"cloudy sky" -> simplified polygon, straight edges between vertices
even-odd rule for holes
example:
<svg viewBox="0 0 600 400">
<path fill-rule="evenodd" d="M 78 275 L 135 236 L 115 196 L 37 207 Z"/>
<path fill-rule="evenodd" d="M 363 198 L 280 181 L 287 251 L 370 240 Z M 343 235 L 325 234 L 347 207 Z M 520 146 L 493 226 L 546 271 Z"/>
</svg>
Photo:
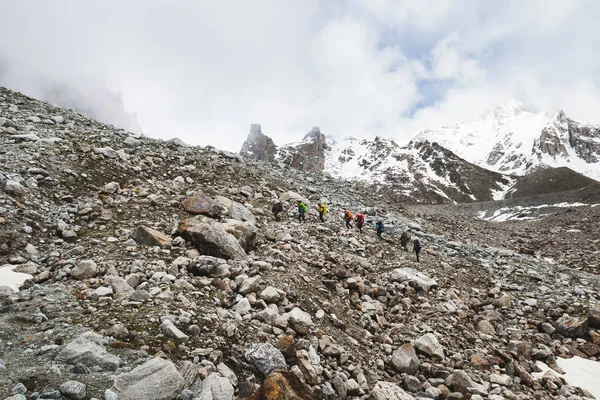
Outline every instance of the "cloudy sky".
<svg viewBox="0 0 600 400">
<path fill-rule="evenodd" d="M 6 59 L 7 84 L 18 90 L 34 92 L 33 76 L 64 80 L 81 90 L 92 93 L 96 86 L 89 83 L 101 76 L 112 90 L 121 91 L 127 111 L 136 111 L 142 127 L 149 136 L 166 138 L 179 137 L 192 144 L 207 144 L 238 151 L 252 123 L 257 123 L 278 143 L 298 140 L 316 124 L 324 133 L 339 136 L 371 137 L 379 135 L 404 141 L 422 129 L 473 119 L 488 107 L 519 100 L 537 111 L 561 108 L 574 118 L 600 123 L 600 2 L 593 0 L 510 0 L 496 1 L 464 0 L 219 0 L 85 0 L 0 0 L 3 18 L 0 27 L 0 55 Z"/>
</svg>

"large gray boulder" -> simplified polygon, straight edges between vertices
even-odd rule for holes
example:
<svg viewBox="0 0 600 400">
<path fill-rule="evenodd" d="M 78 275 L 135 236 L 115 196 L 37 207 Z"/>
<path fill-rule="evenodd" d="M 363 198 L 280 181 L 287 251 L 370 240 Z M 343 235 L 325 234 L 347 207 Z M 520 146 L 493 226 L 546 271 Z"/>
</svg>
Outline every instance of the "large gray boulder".
<svg viewBox="0 0 600 400">
<path fill-rule="evenodd" d="M 229 379 L 217 373 L 212 373 L 201 383 L 202 390 L 196 400 L 232 400 L 235 392 L 234 388 Z"/>
<path fill-rule="evenodd" d="M 287 366 L 285 358 L 279 350 L 269 343 L 265 343 L 263 344 L 257 344 L 253 345 L 246 351 L 245 356 L 246 360 L 259 370 L 265 377 L 274 371 L 287 371 Z"/>
<path fill-rule="evenodd" d="M 228 210 L 228 216 L 232 219 L 241 221 L 246 222 L 254 226 L 256 222 L 256 217 L 242 204 L 233 201 L 231 206 Z"/>
<path fill-rule="evenodd" d="M 178 230 L 178 234 L 187 240 L 193 243 L 202 254 L 227 259 L 242 259 L 246 257 L 246 253 L 237 238 L 231 234 L 227 232 L 223 225 L 205 216 L 199 215 L 198 216 L 182 221 L 179 226 Z"/>
<path fill-rule="evenodd" d="M 409 342 L 400 346 L 400 348 L 393 352 L 392 357 L 392 363 L 396 371 L 407 373 L 411 375 L 415 375 L 418 371 L 420 366 L 420 361 L 416 354 L 414 347 Z"/>
<path fill-rule="evenodd" d="M 432 288 L 437 287 L 437 282 L 431 278 L 424 274 L 414 269 L 410 268 L 398 268 L 391 271 L 389 276 L 391 281 L 404 282 L 411 282 L 418 288 L 424 291 L 428 291 Z"/>
<path fill-rule="evenodd" d="M 98 268 L 96 264 L 93 260 L 84 260 L 79 263 L 72 269 L 70 273 L 73 278 L 79 280 L 83 280 L 93 278 L 98 272 Z"/>
<path fill-rule="evenodd" d="M 101 336 L 92 332 L 87 332 L 72 341 L 63 348 L 55 358 L 56 361 L 72 364 L 82 364 L 88 367 L 99 366 L 105 370 L 115 370 L 121 365 L 121 360 L 117 357 L 108 353 L 103 345 Z"/>
<path fill-rule="evenodd" d="M 222 225 L 226 232 L 234 236 L 245 251 L 248 252 L 254 249 L 256 240 L 257 232 L 255 225 L 245 222 L 239 220 L 231 219 L 227 219 Z"/>
<path fill-rule="evenodd" d="M 445 359 L 443 347 L 441 345 L 438 341 L 436 336 L 432 333 L 427 333 L 416 339 L 414 343 L 416 348 L 422 352 L 432 357 L 437 358 L 441 360 Z"/>
<path fill-rule="evenodd" d="M 416 398 L 406 392 L 396 384 L 388 382 L 384 382 L 380 381 L 374 387 L 371 392 L 372 400 L 414 400 Z"/>
<path fill-rule="evenodd" d="M 142 399 L 165 400 L 174 400 L 184 387 L 184 380 L 174 364 L 161 358 L 154 358 L 137 367 L 130 372 L 119 375 L 114 379 L 113 385 L 109 390 L 117 396 L 118 400 L 135 400 Z"/>
</svg>

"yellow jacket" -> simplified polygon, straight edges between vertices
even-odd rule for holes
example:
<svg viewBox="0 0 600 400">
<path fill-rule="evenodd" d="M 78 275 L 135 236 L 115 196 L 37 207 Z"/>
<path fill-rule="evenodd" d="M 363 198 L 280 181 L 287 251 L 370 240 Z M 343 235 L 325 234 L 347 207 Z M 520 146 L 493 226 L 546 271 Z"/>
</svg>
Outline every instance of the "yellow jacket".
<svg viewBox="0 0 600 400">
<path fill-rule="evenodd" d="M 326 205 L 325 204 L 321 204 L 318 209 L 319 212 L 325 214 L 327 214 L 328 210 Z"/>
</svg>

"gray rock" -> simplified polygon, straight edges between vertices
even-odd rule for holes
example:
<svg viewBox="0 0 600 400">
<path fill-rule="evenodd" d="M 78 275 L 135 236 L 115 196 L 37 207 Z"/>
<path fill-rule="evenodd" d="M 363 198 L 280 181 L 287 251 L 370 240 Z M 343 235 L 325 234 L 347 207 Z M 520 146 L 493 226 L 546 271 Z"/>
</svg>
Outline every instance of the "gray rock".
<svg viewBox="0 0 600 400">
<path fill-rule="evenodd" d="M 65 122 L 65 118 L 62 116 L 51 116 L 50 119 L 56 123 L 59 124 L 61 124 Z"/>
<path fill-rule="evenodd" d="M 217 373 L 211 373 L 202 383 L 202 389 L 198 398 L 198 400 L 231 400 L 234 395 L 234 388 L 230 381 L 226 378 Z"/>
<path fill-rule="evenodd" d="M 79 280 L 83 280 L 92 278 L 97 275 L 98 269 L 96 263 L 92 260 L 84 260 L 79 263 L 72 269 L 70 273 L 73 278 Z"/>
<path fill-rule="evenodd" d="M 255 276 L 250 278 L 245 279 L 241 284 L 238 290 L 238 293 L 245 295 L 252 292 L 256 292 L 258 289 L 259 285 L 261 281 L 261 277 L 258 275 Z"/>
<path fill-rule="evenodd" d="M 417 349 L 428 355 L 432 357 L 436 357 L 441 360 L 445 359 L 443 347 L 441 345 L 438 341 L 436 336 L 432 333 L 428 333 L 415 340 L 414 344 Z"/>
<path fill-rule="evenodd" d="M 104 147 L 102 148 L 95 148 L 94 147 L 93 152 L 97 154 L 103 155 L 108 158 L 117 158 L 118 156 L 117 152 L 113 149 L 110 147 Z"/>
<path fill-rule="evenodd" d="M 85 399 L 86 395 L 86 385 L 80 382 L 71 380 L 62 383 L 59 387 L 60 393 L 66 397 L 73 400 L 81 400 Z"/>
<path fill-rule="evenodd" d="M 121 360 L 117 357 L 108 353 L 103 345 L 101 336 L 91 332 L 86 332 L 65 346 L 54 359 L 59 362 L 63 362 L 71 364 L 82 364 L 88 367 L 99 366 L 105 370 L 115 370 L 121 365 Z"/>
<path fill-rule="evenodd" d="M 123 142 L 125 146 L 133 148 L 138 147 L 141 143 L 141 141 L 133 137 L 129 136 Z"/>
<path fill-rule="evenodd" d="M 496 334 L 496 332 L 494 326 L 487 320 L 484 319 L 480 321 L 479 322 L 476 327 L 477 331 L 487 335 L 491 335 L 492 336 Z"/>
<path fill-rule="evenodd" d="M 424 291 L 428 291 L 432 288 L 437 287 L 437 282 L 431 278 L 424 274 L 414 269 L 410 268 L 399 268 L 390 272 L 390 278 L 392 281 L 403 282 L 410 282 L 414 283 L 416 287 Z"/>
<path fill-rule="evenodd" d="M 409 343 L 405 343 L 400 348 L 393 352 L 392 357 L 392 363 L 395 370 L 413 375 L 417 373 L 419 369 L 420 363 L 413 346 Z"/>
<path fill-rule="evenodd" d="M 6 193 L 19 197 L 21 197 L 25 195 L 25 191 L 24 187 L 17 182 L 9 179 L 4 182 L 3 188 Z"/>
<path fill-rule="evenodd" d="M 282 295 L 274 287 L 270 286 L 269 286 L 263 290 L 260 294 L 260 298 L 264 300 L 268 303 L 276 303 L 280 300 Z"/>
<path fill-rule="evenodd" d="M 232 308 L 235 311 L 242 315 L 248 313 L 252 308 L 250 303 L 248 299 L 247 298 L 243 298 L 237 302 Z"/>
<path fill-rule="evenodd" d="M 415 397 L 409 394 L 397 385 L 393 383 L 380 381 L 372 388 L 371 395 L 374 400 L 415 400 Z"/>
<path fill-rule="evenodd" d="M 284 356 L 279 350 L 269 343 L 264 344 L 256 344 L 251 346 L 245 353 L 246 360 L 259 370 L 265 377 L 274 371 L 287 371 L 287 365 Z"/>
<path fill-rule="evenodd" d="M 110 285 L 113 290 L 115 294 L 124 296 L 129 294 L 134 291 L 134 290 L 125 279 L 117 276 L 110 275 L 105 277 L 105 282 Z"/>
<path fill-rule="evenodd" d="M 208 276 L 215 275 L 219 266 L 227 264 L 227 260 L 210 256 L 201 256 L 193 259 L 188 266 L 188 271 L 197 276 Z"/>
<path fill-rule="evenodd" d="M 169 320 L 164 320 L 160 327 L 162 333 L 167 336 L 175 338 L 178 342 L 186 342 L 189 340 L 189 336 L 185 334 L 180 330 Z"/>
<path fill-rule="evenodd" d="M 27 389 L 23 383 L 20 382 L 13 386 L 11 390 L 11 394 L 26 394 L 28 390 Z"/>
<path fill-rule="evenodd" d="M 308 334 L 313 325 L 312 319 L 310 315 L 299 308 L 295 307 L 288 313 L 289 317 L 289 320 L 293 329 L 298 333 L 303 334 Z"/>
<path fill-rule="evenodd" d="M 221 225 L 224 229 L 227 232 L 236 238 L 242 247 L 247 252 L 252 250 L 255 246 L 257 231 L 256 227 L 250 223 L 231 219 L 226 219 Z"/>
<path fill-rule="evenodd" d="M 450 387 L 466 396 L 474 394 L 483 394 L 487 395 L 487 391 L 484 386 L 476 383 L 471 379 L 467 373 L 461 370 L 455 370 L 451 375 L 446 378 L 446 386 Z"/>
<path fill-rule="evenodd" d="M 120 184 L 117 182 L 112 182 L 105 184 L 102 189 L 102 193 L 107 194 L 113 194 L 117 192 L 120 188 Z"/>
<path fill-rule="evenodd" d="M 228 216 L 232 219 L 247 222 L 252 225 L 256 225 L 256 218 L 246 207 L 239 203 L 233 202 L 231 206 L 232 207 L 228 207 L 229 213 L 228 211 Z"/>
<path fill-rule="evenodd" d="M 165 400 L 174 400 L 183 389 L 184 385 L 184 380 L 180 373 L 172 362 L 159 358 L 154 358 L 137 367 L 130 372 L 116 376 L 113 385 L 109 390 L 117 396 L 118 400 L 133 400 L 142 399 Z"/>
</svg>

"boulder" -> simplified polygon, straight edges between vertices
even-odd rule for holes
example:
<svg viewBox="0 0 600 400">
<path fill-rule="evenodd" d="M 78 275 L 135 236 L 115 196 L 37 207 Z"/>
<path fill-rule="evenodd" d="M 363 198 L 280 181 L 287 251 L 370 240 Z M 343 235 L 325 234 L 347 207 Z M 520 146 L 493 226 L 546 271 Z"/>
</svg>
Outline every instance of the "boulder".
<svg viewBox="0 0 600 400">
<path fill-rule="evenodd" d="M 588 322 L 590 328 L 600 329 L 600 302 L 596 303 L 594 307 L 589 309 L 588 312 L 587 316 Z"/>
<path fill-rule="evenodd" d="M 388 382 L 384 382 L 380 381 L 375 385 L 371 391 L 371 397 L 375 400 L 414 400 L 416 398 L 406 392 L 396 384 Z"/>
<path fill-rule="evenodd" d="M 480 320 L 476 327 L 476 330 L 481 333 L 492 336 L 496 334 L 496 332 L 494 326 L 487 320 L 484 319 Z"/>
<path fill-rule="evenodd" d="M 424 291 L 428 291 L 433 288 L 437 287 L 437 282 L 431 278 L 424 274 L 414 269 L 410 268 L 400 268 L 393 270 L 390 274 L 390 278 L 392 281 L 403 282 L 412 282 L 419 289 Z"/>
<path fill-rule="evenodd" d="M 255 246 L 256 238 L 257 234 L 257 230 L 255 226 L 249 223 L 236 220 L 232 219 L 229 219 L 222 223 L 222 225 L 226 232 L 234 236 L 238 241 L 242 248 L 247 252 L 251 251 Z"/>
<path fill-rule="evenodd" d="M 253 277 L 243 280 L 238 289 L 238 293 L 245 295 L 252 292 L 256 292 L 258 289 L 259 285 L 261 281 L 261 277 L 258 275 Z"/>
<path fill-rule="evenodd" d="M 438 341 L 436 336 L 432 333 L 427 333 L 416 339 L 414 343 L 416 348 L 420 351 L 430 356 L 443 360 L 445 359 L 443 347 L 441 345 Z"/>
<path fill-rule="evenodd" d="M 450 387 L 466 396 L 469 396 L 473 394 L 487 395 L 487 391 L 483 385 L 476 383 L 471 379 L 467 373 L 461 370 L 455 370 L 445 381 L 446 386 Z"/>
<path fill-rule="evenodd" d="M 571 338 L 580 338 L 586 336 L 588 329 L 588 320 L 583 318 L 572 317 L 567 314 L 565 314 L 557 320 L 553 325 L 557 332 L 563 336 Z"/>
<path fill-rule="evenodd" d="M 153 247 L 157 246 L 161 248 L 171 248 L 172 241 L 170 237 L 158 231 L 145 226 L 139 226 L 131 232 L 131 237 L 139 244 Z"/>
<path fill-rule="evenodd" d="M 142 399 L 165 400 L 174 400 L 184 387 L 184 380 L 180 373 L 172 362 L 157 357 L 150 360 L 134 369 L 130 372 L 119 375 L 115 377 L 113 385 L 109 390 L 117 396 L 118 400 L 133 400 Z"/>
<path fill-rule="evenodd" d="M 110 194 L 116 193 L 120 188 L 120 184 L 118 182 L 114 182 L 114 181 L 104 185 L 102 189 L 102 193 L 107 195 Z"/>
<path fill-rule="evenodd" d="M 87 332 L 72 341 L 63 348 L 55 358 L 55 361 L 72 364 L 82 364 L 88 367 L 99 366 L 103 369 L 114 371 L 120 366 L 121 360 L 117 357 L 108 353 L 103 345 L 101 336 L 91 332 Z"/>
<path fill-rule="evenodd" d="M 215 218 L 219 217 L 223 210 L 222 206 L 217 202 L 207 197 L 200 193 L 195 195 L 187 198 L 182 203 L 185 210 L 186 211 L 192 214 L 200 214 Z"/>
<path fill-rule="evenodd" d="M 313 325 L 312 319 L 310 315 L 299 308 L 295 307 L 288 313 L 289 317 L 289 320 L 293 329 L 298 333 L 303 334 L 308 334 Z"/>
<path fill-rule="evenodd" d="M 256 392 L 252 394 L 249 400 L 313 400 L 314 396 L 310 387 L 301 381 L 294 373 L 278 371 L 270 374 L 265 380 L 261 386 Z"/>
<path fill-rule="evenodd" d="M 400 346 L 400 348 L 393 352 L 392 357 L 392 362 L 393 366 L 396 371 L 403 372 L 411 375 L 415 375 L 418 371 L 420 366 L 420 361 L 416 354 L 414 347 L 409 342 Z"/>
<path fill-rule="evenodd" d="M 76 265 L 71 271 L 70 273 L 73 278 L 77 280 L 83 280 L 93 278 L 98 272 L 98 268 L 96 264 L 93 260 L 83 260 Z"/>
<path fill-rule="evenodd" d="M 256 222 L 256 217 L 242 204 L 236 202 L 232 202 L 232 206 L 228 208 L 228 215 L 231 219 L 246 222 L 254 226 Z"/>
<path fill-rule="evenodd" d="M 201 400 L 229 400 L 233 399 L 234 393 L 234 388 L 229 379 L 213 372 L 202 382 L 202 389 L 198 398 Z"/>
<path fill-rule="evenodd" d="M 263 375 L 267 376 L 274 371 L 287 371 L 287 366 L 286 361 L 283 355 L 279 350 L 269 343 L 262 344 L 256 344 L 251 346 L 245 353 L 245 357 L 247 361 L 260 371 Z"/>
<path fill-rule="evenodd" d="M 219 266 L 227 264 L 227 261 L 223 259 L 210 256 L 201 256 L 193 259 L 187 267 L 189 272 L 196 276 L 209 276 L 216 275 Z"/>
<path fill-rule="evenodd" d="M 221 224 L 204 216 L 200 215 L 181 222 L 178 228 L 178 234 L 195 245 L 200 252 L 206 255 L 227 259 L 242 259 L 246 257 L 246 254 L 236 237 L 227 232 Z"/>
<path fill-rule="evenodd" d="M 189 336 L 185 334 L 180 330 L 169 320 L 164 320 L 160 327 L 162 333 L 166 336 L 175 338 L 178 342 L 188 342 Z"/>
<path fill-rule="evenodd" d="M 22 185 L 21 186 L 18 182 L 9 179 L 4 182 L 4 184 L 3 188 L 5 192 L 9 194 L 14 196 L 21 197 L 25 195 L 25 190 Z"/>
<path fill-rule="evenodd" d="M 69 399 L 76 400 L 84 400 L 86 397 L 86 385 L 80 382 L 71 380 L 63 382 L 59 387 L 59 390 L 61 394 Z"/>
</svg>

